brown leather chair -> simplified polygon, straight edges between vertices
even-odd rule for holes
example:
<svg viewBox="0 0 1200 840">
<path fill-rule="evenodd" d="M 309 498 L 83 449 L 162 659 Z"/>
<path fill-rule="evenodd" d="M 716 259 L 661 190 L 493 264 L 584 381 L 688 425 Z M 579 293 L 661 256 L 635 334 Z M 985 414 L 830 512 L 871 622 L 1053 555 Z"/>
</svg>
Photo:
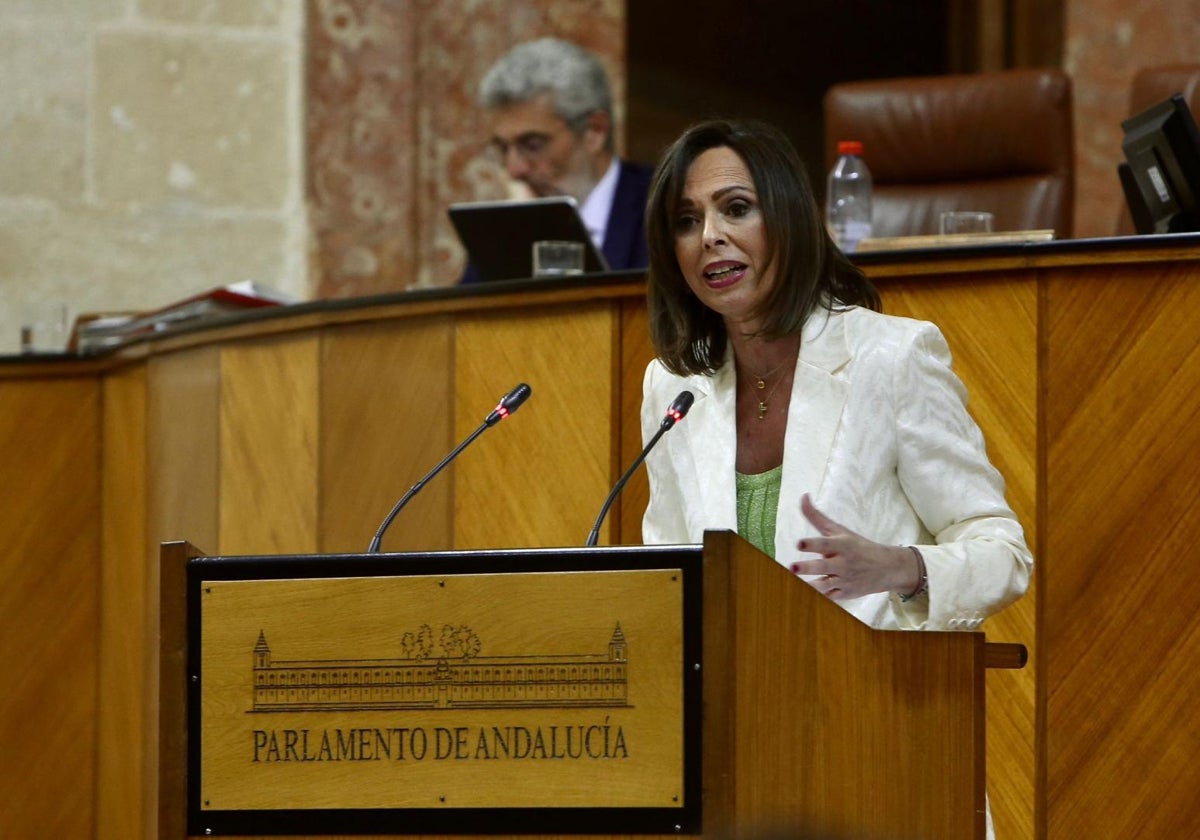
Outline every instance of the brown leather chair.
<svg viewBox="0 0 1200 840">
<path fill-rule="evenodd" d="M 1200 64 L 1171 64 L 1140 68 L 1135 75 L 1131 87 L 1129 106 L 1129 116 L 1138 114 L 1178 93 L 1184 97 L 1194 118 L 1200 123 Z M 1134 234 L 1135 230 L 1132 218 L 1126 206 L 1122 205 L 1116 231 L 1120 235 Z"/>
<path fill-rule="evenodd" d="M 875 237 L 938 233 L 941 212 L 952 210 L 984 210 L 994 213 L 996 231 L 1053 229 L 1059 239 L 1071 236 L 1074 188 L 1071 80 L 1058 69 L 1023 69 L 988 73 L 857 81 L 833 85 L 824 96 L 825 139 L 831 167 L 837 140 L 861 140 L 864 144 L 864 157 L 874 178 L 873 219 Z"/>
</svg>

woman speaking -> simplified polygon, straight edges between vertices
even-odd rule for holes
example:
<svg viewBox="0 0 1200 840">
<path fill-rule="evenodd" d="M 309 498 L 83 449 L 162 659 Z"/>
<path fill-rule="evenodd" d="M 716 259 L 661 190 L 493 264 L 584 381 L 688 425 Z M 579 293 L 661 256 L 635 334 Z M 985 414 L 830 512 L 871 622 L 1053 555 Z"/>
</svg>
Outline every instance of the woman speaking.
<svg viewBox="0 0 1200 840">
<path fill-rule="evenodd" d="M 829 239 L 799 157 L 784 134 L 761 123 L 713 121 L 690 128 L 666 152 L 655 173 L 646 213 L 649 250 L 648 309 L 656 355 L 645 374 L 641 425 L 646 441 L 658 430 L 662 410 L 684 388 L 696 394 L 688 420 L 649 455 L 650 502 L 642 524 L 645 543 L 698 543 L 706 529 L 735 530 L 864 622 L 879 629 L 972 629 L 1027 590 L 1033 562 L 1020 525 L 1005 500 L 1003 479 L 987 458 L 982 434 L 966 409 L 965 390 L 952 370 L 948 345 L 934 324 L 881 314 L 878 292 Z"/>
</svg>

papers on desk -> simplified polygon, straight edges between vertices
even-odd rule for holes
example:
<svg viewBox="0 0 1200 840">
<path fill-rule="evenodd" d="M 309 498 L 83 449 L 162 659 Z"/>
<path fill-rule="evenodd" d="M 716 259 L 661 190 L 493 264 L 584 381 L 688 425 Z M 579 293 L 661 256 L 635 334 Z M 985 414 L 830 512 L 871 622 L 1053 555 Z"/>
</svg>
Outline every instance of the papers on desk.
<svg viewBox="0 0 1200 840">
<path fill-rule="evenodd" d="M 1016 244 L 1049 241 L 1054 239 L 1054 230 L 1049 229 L 1042 230 L 1008 231 L 982 233 L 943 234 L 870 238 L 859 240 L 855 253 L 882 251 L 928 249 L 1004 244 Z"/>
<path fill-rule="evenodd" d="M 160 331 L 185 323 L 190 323 L 220 315 L 256 308 L 294 303 L 296 299 L 275 289 L 248 281 L 244 281 L 214 288 L 158 309 L 137 313 L 109 313 L 92 316 L 79 316 L 72 339 L 73 349 L 80 353 L 93 353 L 114 347 L 139 336 Z"/>
</svg>

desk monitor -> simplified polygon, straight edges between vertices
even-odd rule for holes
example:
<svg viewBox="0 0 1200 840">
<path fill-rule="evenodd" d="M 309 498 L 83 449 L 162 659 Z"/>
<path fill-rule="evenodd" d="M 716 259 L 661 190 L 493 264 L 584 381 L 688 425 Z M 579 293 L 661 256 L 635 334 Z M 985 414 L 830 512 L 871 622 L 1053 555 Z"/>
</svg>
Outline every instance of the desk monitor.
<svg viewBox="0 0 1200 840">
<path fill-rule="evenodd" d="M 610 270 L 604 256 L 595 246 L 578 212 L 575 199 L 565 196 L 557 196 L 529 200 L 469 202 L 452 204 L 448 209 L 449 216 L 467 252 L 468 258 L 485 282 L 532 278 L 532 244 L 540 240 L 564 240 L 579 241 L 585 244 L 585 273 L 601 273 Z"/>
<path fill-rule="evenodd" d="M 1176 93 L 1169 99 L 1123 121 L 1124 138 L 1122 147 L 1126 160 L 1118 169 L 1130 213 L 1139 234 L 1200 231 L 1200 132 L 1183 96 Z"/>
</svg>

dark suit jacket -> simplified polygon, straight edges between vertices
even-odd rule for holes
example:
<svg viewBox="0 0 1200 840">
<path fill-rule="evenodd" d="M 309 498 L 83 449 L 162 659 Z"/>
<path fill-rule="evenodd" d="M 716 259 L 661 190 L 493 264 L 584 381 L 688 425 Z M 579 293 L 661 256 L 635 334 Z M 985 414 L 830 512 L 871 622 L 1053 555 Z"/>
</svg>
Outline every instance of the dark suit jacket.
<svg viewBox="0 0 1200 840">
<path fill-rule="evenodd" d="M 602 251 L 611 269 L 615 271 L 648 267 L 648 254 L 644 226 L 646 201 L 653 172 L 652 168 L 622 160 Z M 480 282 L 482 278 L 473 265 L 468 264 L 460 282 L 464 284 Z"/>
</svg>

